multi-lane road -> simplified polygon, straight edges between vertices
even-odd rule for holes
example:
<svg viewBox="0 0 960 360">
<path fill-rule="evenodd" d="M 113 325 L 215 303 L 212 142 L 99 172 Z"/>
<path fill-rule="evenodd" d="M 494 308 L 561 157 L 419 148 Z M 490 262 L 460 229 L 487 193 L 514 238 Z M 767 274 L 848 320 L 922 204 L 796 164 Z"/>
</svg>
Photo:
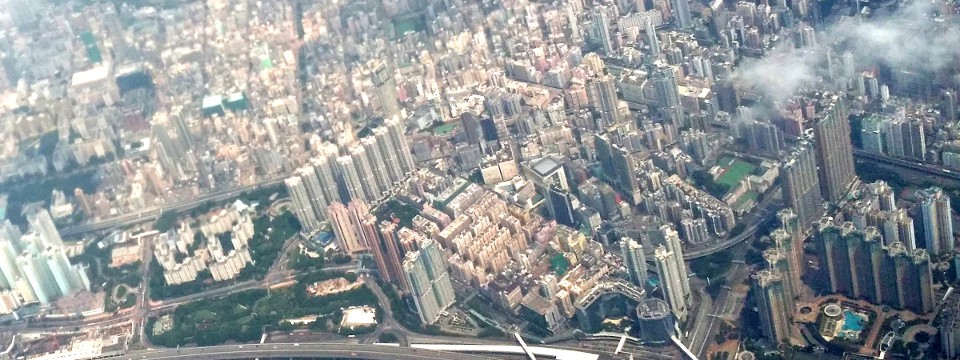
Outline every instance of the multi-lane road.
<svg viewBox="0 0 960 360">
<path fill-rule="evenodd" d="M 107 219 L 102 221 L 77 225 L 60 229 L 61 236 L 71 236 L 93 231 L 97 231 L 104 230 L 116 227 L 136 224 L 154 220 L 158 218 L 163 211 L 183 211 L 203 204 L 207 202 L 214 202 L 226 200 L 246 192 L 252 191 L 260 188 L 273 186 L 281 183 L 283 179 L 273 179 L 250 185 L 242 186 L 210 193 L 189 199 L 171 202 L 160 207 L 156 207 Z"/>
<path fill-rule="evenodd" d="M 260 344 L 228 345 L 188 348 L 144 350 L 114 357 L 116 359 L 145 360 L 173 359 L 184 360 L 244 359 L 263 358 L 333 358 L 342 359 L 403 360 L 428 360 L 445 359 L 468 360 L 484 360 L 501 359 L 494 355 L 469 354 L 390 346 L 350 344 L 307 344 L 293 343 L 271 344 Z"/>
<path fill-rule="evenodd" d="M 960 181 L 960 171 L 955 171 L 936 166 L 887 156 L 857 149 L 856 148 L 853 152 L 855 158 L 882 164 L 905 168 L 956 181 Z"/>
<path fill-rule="evenodd" d="M 719 329 L 717 322 L 722 321 L 719 317 L 723 316 L 729 304 L 728 303 L 732 300 L 729 286 L 723 286 L 718 293 L 717 297 L 713 302 L 713 306 L 705 321 L 695 323 L 691 333 L 693 337 L 690 342 L 690 351 L 699 357 L 703 357 L 705 350 L 709 348 L 709 344 L 713 342 L 713 338 L 715 331 Z M 741 283 L 752 270 L 748 265 L 738 263 L 728 272 L 727 279 L 727 284 L 734 285 Z"/>
<path fill-rule="evenodd" d="M 152 315 L 195 300 L 220 297 L 248 290 L 266 288 L 294 280 L 297 275 L 291 272 L 283 272 L 281 276 L 268 276 L 263 280 L 251 280 L 176 298 L 150 302 L 147 314 Z M 19 332 L 27 330 L 34 331 L 44 331 L 65 330 L 75 328 L 103 328 L 130 321 L 138 315 L 135 310 L 127 310 L 114 314 L 105 314 L 97 317 L 60 320 L 48 320 L 29 322 L 18 322 L 0 328 L 0 330 Z M 353 262 L 343 265 L 324 267 L 322 271 L 345 271 L 357 268 L 357 263 Z"/>
<path fill-rule="evenodd" d="M 744 217 L 740 222 L 750 225 L 738 235 L 724 239 L 718 240 L 701 245 L 691 246 L 683 250 L 684 260 L 690 260 L 713 254 L 722 251 L 753 237 L 756 232 L 770 217 L 776 214 L 769 208 L 777 198 L 775 195 L 780 192 L 780 187 L 776 186 L 768 190 L 755 207 L 755 211 Z"/>
</svg>

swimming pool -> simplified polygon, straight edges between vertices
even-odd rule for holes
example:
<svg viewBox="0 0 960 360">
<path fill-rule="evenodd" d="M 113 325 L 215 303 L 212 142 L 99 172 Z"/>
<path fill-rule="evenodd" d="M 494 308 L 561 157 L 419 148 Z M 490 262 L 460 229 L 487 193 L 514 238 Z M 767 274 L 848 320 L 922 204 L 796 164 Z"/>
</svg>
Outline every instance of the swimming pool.
<svg viewBox="0 0 960 360">
<path fill-rule="evenodd" d="M 844 323 L 841 331 L 846 331 L 858 333 L 863 330 L 865 320 L 863 316 L 853 311 L 849 310 L 845 310 L 843 314 L 844 316 Z"/>
</svg>

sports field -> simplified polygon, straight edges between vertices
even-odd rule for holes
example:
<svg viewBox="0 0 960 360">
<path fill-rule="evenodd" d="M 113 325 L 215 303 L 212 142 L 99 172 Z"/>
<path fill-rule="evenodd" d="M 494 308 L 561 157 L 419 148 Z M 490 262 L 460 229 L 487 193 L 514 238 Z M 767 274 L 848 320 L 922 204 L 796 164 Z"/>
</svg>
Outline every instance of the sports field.
<svg viewBox="0 0 960 360">
<path fill-rule="evenodd" d="M 732 159 L 729 163 L 721 175 L 716 180 L 717 183 L 727 185 L 732 189 L 744 178 L 755 170 L 757 166 L 738 159 Z M 720 162 L 718 165 L 724 163 Z"/>
</svg>

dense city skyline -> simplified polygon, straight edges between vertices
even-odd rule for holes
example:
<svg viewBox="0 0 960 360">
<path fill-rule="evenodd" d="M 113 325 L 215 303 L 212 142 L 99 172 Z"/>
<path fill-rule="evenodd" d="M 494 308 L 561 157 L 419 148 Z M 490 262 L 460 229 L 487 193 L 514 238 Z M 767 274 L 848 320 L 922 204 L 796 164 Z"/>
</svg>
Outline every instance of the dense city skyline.
<svg viewBox="0 0 960 360">
<path fill-rule="evenodd" d="M 5 356 L 34 358 L 169 357 L 166 348 L 199 358 L 315 357 L 418 358 L 430 348 L 434 358 L 493 358 L 508 354 L 564 359 L 955 358 L 960 354 L 960 251 L 956 246 L 960 183 L 960 56 L 960 6 L 951 0 L 881 2 L 785 0 L 560 0 L 551 2 L 466 0 L 184 0 L 102 1 L 0 0 L 0 218 L 0 338 Z"/>
</svg>

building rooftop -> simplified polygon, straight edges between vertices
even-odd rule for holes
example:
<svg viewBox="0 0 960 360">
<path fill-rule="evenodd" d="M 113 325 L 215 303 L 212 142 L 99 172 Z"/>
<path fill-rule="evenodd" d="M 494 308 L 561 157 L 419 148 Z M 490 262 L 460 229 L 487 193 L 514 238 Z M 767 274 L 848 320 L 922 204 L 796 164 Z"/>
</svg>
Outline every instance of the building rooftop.
<svg viewBox="0 0 960 360">
<path fill-rule="evenodd" d="M 532 161 L 531 164 L 531 168 L 539 175 L 544 177 L 549 175 L 557 170 L 561 165 L 550 157 L 545 157 L 540 159 Z"/>
</svg>

